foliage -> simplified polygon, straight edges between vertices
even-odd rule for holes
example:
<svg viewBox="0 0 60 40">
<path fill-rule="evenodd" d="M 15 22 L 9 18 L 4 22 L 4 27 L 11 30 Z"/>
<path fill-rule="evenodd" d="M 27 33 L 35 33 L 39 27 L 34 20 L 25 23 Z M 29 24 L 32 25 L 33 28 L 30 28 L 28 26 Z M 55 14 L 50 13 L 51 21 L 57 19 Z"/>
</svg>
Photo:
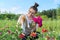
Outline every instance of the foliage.
<svg viewBox="0 0 60 40">
<path fill-rule="evenodd" d="M 42 27 L 37 29 L 38 32 L 40 32 L 39 36 L 38 34 L 39 38 L 37 39 L 42 40 L 47 40 L 48 37 L 49 38 L 53 38 L 57 40 L 60 40 L 60 28 L 59 30 L 60 26 L 60 20 L 50 20 L 46 21 L 47 20 L 43 21 L 43 26 Z M 18 37 L 21 32 L 21 30 L 19 26 L 18 31 L 16 31 L 17 27 L 16 29 L 16 20 L 0 20 L 0 40 L 14 40 L 12 39 L 17 40 L 22 40 Z M 1 31 L 1 28 L 5 28 L 3 29 Z M 4 27 L 9 26 L 6 28 Z M 47 29 L 49 31 L 46 31 Z M 44 33 L 41 32 L 44 31 Z M 43 28 L 44 30 L 42 30 Z M 4 21 L 4 22 L 3 23 L 3 21 Z M 57 24 L 58 24 L 58 25 L 57 26 Z M 29 37 L 28 38 L 29 40 Z M 46 29 L 46 30 L 45 30 L 45 29 Z M 46 37 L 47 37 L 47 38 L 46 38 Z"/>
</svg>

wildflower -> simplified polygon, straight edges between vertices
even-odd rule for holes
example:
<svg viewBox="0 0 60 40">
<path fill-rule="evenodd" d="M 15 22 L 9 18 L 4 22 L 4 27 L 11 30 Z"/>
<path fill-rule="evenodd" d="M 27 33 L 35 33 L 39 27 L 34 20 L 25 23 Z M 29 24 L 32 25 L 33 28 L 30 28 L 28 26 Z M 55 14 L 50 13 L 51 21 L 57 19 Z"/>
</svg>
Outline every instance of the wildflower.
<svg viewBox="0 0 60 40">
<path fill-rule="evenodd" d="M 36 32 L 32 32 L 30 35 L 30 36 L 35 37 L 36 37 Z"/>
<path fill-rule="evenodd" d="M 42 18 L 39 16 L 37 17 L 38 21 L 38 26 L 41 27 L 42 25 Z"/>
<path fill-rule="evenodd" d="M 39 15 L 38 17 L 33 18 L 33 21 L 38 24 L 39 27 L 43 26 L 42 25 L 42 19 Z"/>
<path fill-rule="evenodd" d="M 38 22 L 36 21 L 38 21 L 36 17 L 32 19 L 34 20 L 33 21 L 36 23 Z"/>
<path fill-rule="evenodd" d="M 43 28 L 42 31 L 42 33 L 47 32 L 49 32 L 47 30 Z"/>
<path fill-rule="evenodd" d="M 23 39 L 25 36 L 25 34 L 21 34 L 20 33 L 19 38 Z"/>
</svg>

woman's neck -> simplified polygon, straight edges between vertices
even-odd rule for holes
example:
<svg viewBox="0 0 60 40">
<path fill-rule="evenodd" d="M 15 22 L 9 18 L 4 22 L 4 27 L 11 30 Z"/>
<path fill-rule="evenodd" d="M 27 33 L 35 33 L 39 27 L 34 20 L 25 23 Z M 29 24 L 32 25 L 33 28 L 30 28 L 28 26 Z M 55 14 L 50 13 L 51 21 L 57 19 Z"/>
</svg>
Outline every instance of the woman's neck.
<svg viewBox="0 0 60 40">
<path fill-rule="evenodd" d="M 28 19 L 32 20 L 33 17 L 28 15 L 27 13 L 27 15 Z"/>
</svg>

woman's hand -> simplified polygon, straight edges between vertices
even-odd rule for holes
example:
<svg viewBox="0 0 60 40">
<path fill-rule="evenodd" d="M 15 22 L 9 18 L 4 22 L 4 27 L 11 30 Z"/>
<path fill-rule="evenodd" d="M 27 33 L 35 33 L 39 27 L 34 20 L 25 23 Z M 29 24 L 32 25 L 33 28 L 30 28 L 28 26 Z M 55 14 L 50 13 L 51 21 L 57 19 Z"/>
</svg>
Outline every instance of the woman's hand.
<svg viewBox="0 0 60 40">
<path fill-rule="evenodd" d="M 36 27 L 33 27 L 31 31 L 32 32 L 34 32 L 36 29 Z"/>
</svg>

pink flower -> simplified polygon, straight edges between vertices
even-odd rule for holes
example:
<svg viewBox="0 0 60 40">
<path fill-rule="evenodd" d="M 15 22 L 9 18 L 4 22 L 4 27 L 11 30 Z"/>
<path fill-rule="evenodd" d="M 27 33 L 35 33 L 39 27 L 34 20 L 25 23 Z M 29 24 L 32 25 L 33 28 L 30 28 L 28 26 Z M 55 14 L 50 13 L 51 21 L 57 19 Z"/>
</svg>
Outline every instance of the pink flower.
<svg viewBox="0 0 60 40">
<path fill-rule="evenodd" d="M 0 32 L 0 36 L 2 33 L 3 32 Z"/>
<path fill-rule="evenodd" d="M 42 25 L 42 19 L 39 15 L 37 18 L 38 20 L 38 24 L 40 28 Z"/>
<path fill-rule="evenodd" d="M 38 24 L 39 27 L 43 26 L 42 25 L 42 19 L 39 15 L 38 17 L 33 18 L 33 21 Z"/>
<path fill-rule="evenodd" d="M 33 18 L 33 20 L 36 24 L 38 20 L 37 18 Z"/>
</svg>

